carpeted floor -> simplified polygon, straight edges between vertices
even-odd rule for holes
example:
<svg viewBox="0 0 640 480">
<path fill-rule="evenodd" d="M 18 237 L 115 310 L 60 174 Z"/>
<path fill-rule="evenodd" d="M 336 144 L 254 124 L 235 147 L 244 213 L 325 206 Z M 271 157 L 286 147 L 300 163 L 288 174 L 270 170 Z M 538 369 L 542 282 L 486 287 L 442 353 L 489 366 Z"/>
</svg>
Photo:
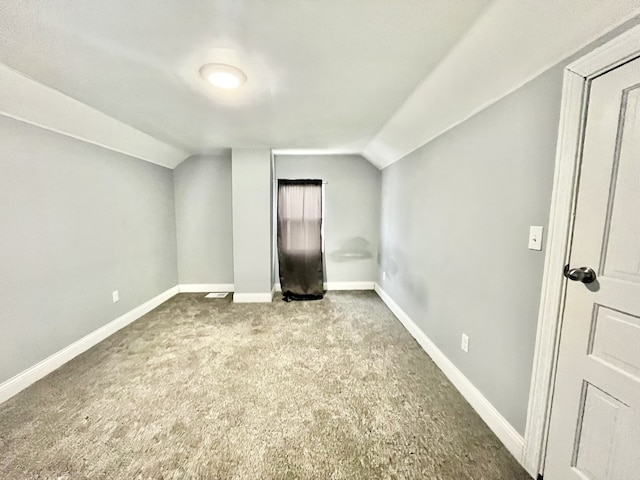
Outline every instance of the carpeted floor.
<svg viewBox="0 0 640 480">
<path fill-rule="evenodd" d="M 203 294 L 181 294 L 0 406 L 0 479 L 428 479 L 523 480 L 529 478 L 440 371 L 373 292 L 330 292 L 322 301 L 261 304 L 233 304 L 227 299 L 205 299 Z"/>
</svg>

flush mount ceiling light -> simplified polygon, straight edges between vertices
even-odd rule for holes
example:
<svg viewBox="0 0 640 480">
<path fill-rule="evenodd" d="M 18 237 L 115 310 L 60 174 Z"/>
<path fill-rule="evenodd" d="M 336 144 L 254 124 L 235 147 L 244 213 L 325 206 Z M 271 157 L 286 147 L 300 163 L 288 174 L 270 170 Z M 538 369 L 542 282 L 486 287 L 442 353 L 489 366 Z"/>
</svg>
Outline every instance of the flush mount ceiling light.
<svg viewBox="0 0 640 480">
<path fill-rule="evenodd" d="M 215 64 L 214 63 L 204 65 L 200 70 L 200 74 L 203 78 L 216 87 L 226 89 L 233 89 L 237 88 L 246 82 L 247 77 L 244 72 L 238 68 L 227 64 Z"/>
</svg>

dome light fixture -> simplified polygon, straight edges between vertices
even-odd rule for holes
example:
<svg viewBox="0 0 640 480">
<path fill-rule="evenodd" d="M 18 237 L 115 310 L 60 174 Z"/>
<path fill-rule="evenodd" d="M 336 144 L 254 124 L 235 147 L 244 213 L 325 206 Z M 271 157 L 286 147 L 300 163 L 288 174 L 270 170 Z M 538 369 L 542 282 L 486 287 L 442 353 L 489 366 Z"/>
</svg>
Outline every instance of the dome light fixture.
<svg viewBox="0 0 640 480">
<path fill-rule="evenodd" d="M 233 65 L 212 63 L 204 65 L 200 69 L 200 75 L 211 84 L 216 87 L 224 89 L 234 89 L 239 87 L 247 81 L 247 77 L 243 71 Z"/>
</svg>

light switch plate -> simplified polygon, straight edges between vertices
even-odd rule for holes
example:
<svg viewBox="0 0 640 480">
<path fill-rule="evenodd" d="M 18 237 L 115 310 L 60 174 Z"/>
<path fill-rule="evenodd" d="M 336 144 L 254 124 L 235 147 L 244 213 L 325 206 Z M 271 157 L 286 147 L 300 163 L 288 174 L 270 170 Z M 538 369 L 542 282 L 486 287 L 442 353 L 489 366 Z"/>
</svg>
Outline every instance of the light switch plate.
<svg viewBox="0 0 640 480">
<path fill-rule="evenodd" d="M 542 251 L 543 230 L 543 226 L 530 226 L 528 248 L 531 250 L 535 250 Z"/>
</svg>

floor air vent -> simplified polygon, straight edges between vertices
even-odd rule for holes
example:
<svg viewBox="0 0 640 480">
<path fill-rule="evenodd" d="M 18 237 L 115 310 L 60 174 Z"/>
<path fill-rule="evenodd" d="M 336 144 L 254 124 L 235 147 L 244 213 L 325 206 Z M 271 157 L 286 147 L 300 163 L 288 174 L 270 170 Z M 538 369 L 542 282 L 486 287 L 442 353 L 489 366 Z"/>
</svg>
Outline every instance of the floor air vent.
<svg viewBox="0 0 640 480">
<path fill-rule="evenodd" d="M 213 293 L 209 293 L 204 297 L 207 298 L 224 298 L 229 294 L 226 292 L 211 292 Z"/>
</svg>

